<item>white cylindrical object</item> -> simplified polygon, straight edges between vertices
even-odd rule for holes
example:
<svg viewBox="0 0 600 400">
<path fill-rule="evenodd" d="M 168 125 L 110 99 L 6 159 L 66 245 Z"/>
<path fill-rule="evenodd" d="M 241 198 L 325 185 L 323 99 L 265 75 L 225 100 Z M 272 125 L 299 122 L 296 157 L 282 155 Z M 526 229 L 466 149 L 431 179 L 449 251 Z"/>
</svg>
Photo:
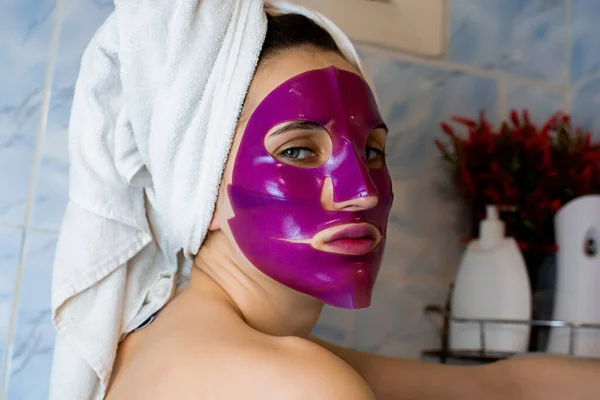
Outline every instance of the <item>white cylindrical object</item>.
<svg viewBox="0 0 600 400">
<path fill-rule="evenodd" d="M 596 324 L 600 324 L 600 253 L 600 195 L 588 195 L 576 199 L 566 204 L 555 216 L 555 225 L 556 241 L 558 246 L 557 263 L 557 277 L 553 318 L 559 320 Z M 600 357 L 600 330 L 582 328 L 574 332 L 573 339 L 573 355 L 585 357 Z M 547 352 L 558 354 L 569 354 L 570 341 L 569 337 L 570 333 L 568 328 L 552 328 Z"/>
<path fill-rule="evenodd" d="M 454 317 L 474 319 L 488 319 L 530 321 L 532 310 L 531 306 L 532 298 L 528 275 L 522 254 L 512 238 L 504 238 L 500 244 L 492 249 L 481 249 L 477 241 L 470 244 L 459 268 L 451 304 L 451 312 Z M 480 350 L 483 346 L 486 351 L 498 352 L 519 353 L 527 351 L 530 337 L 530 326 L 525 324 L 491 323 L 486 324 L 484 330 L 485 344 L 481 339 L 481 327 L 478 323 L 456 322 L 452 321 L 450 325 L 449 346 L 451 350 Z"/>
<path fill-rule="evenodd" d="M 514 239 L 505 237 L 505 227 L 503 221 L 499 219 L 496 207 L 491 205 L 487 209 L 487 216 L 480 224 L 480 238 L 470 243 L 463 257 L 458 271 L 451 303 L 451 313 L 455 318 L 495 320 L 520 320 L 528 324 L 493 323 L 487 322 L 483 327 L 479 323 L 450 321 L 449 347 L 453 350 L 481 350 L 497 352 L 522 353 L 528 349 L 530 330 L 529 322 L 532 312 L 532 300 L 531 289 L 524 259 Z"/>
</svg>

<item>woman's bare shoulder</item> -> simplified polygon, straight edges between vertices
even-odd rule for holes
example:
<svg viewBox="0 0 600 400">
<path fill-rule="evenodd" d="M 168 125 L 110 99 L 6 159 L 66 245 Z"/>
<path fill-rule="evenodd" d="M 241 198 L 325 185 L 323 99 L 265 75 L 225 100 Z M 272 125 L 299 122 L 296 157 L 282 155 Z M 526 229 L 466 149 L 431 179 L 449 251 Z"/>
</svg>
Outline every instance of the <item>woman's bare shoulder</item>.
<svg viewBox="0 0 600 400">
<path fill-rule="evenodd" d="M 364 380 L 347 364 L 325 349 L 307 340 L 294 337 L 274 337 L 256 331 L 247 326 L 235 314 L 216 306 L 195 317 L 182 318 L 177 314 L 185 307 L 181 305 L 167 309 L 148 327 L 136 334 L 131 344 L 127 343 L 120 351 L 125 355 L 131 346 L 132 356 L 122 362 L 109 398 L 111 400 L 124 398 L 171 399 L 196 399 L 200 393 L 209 398 L 280 399 L 296 399 L 317 398 L 325 400 L 361 400 L 374 398 Z"/>
<path fill-rule="evenodd" d="M 219 398 L 270 399 L 299 399 L 316 398 L 324 400 L 369 400 L 374 398 L 365 381 L 347 364 L 328 351 L 313 343 L 300 338 L 275 338 L 266 336 L 243 342 L 230 343 L 226 341 L 213 343 L 210 348 L 197 347 L 193 350 L 180 355 L 176 376 L 162 381 L 165 398 L 177 391 L 179 399 L 195 399 L 198 393 L 202 393 Z"/>
</svg>

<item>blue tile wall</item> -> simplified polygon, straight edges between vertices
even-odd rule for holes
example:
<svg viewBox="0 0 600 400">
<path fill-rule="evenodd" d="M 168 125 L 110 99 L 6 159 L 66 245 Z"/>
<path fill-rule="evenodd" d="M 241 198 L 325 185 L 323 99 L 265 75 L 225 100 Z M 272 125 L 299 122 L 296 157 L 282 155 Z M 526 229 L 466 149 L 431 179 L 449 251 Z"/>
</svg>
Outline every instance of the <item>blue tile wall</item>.
<svg viewBox="0 0 600 400">
<path fill-rule="evenodd" d="M 331 342 L 342 345 L 347 343 L 350 339 L 350 328 L 353 323 L 353 312 L 349 310 L 340 309 L 328 306 L 325 306 L 321 315 L 321 318 L 319 322 L 313 330 L 313 334 Z"/>
<path fill-rule="evenodd" d="M 498 94 L 496 80 L 451 70 L 394 59 L 375 50 L 362 49 L 361 53 L 368 69 L 374 76 L 376 90 L 382 104 L 382 113 L 389 126 L 391 134 L 388 140 L 388 163 L 390 167 L 405 176 L 430 167 L 436 151 L 432 143 L 433 139 L 439 135 L 439 122 L 457 114 L 474 117 L 483 109 L 493 122 L 497 117 L 497 108 Z"/>
<path fill-rule="evenodd" d="M 572 18 L 570 26 L 572 30 L 572 50 L 570 63 L 571 67 L 571 81 L 577 81 L 598 72 L 600 68 L 600 49 L 597 44 L 597 40 L 600 34 L 600 24 L 598 24 L 600 17 L 600 2 L 593 0 L 572 0 Z"/>
<path fill-rule="evenodd" d="M 22 229 L 4 228 L 0 227 L 0 376 L 3 376 L 4 369 L 4 365 L 9 355 L 9 348 L 10 344 L 8 342 L 11 316 L 13 309 L 18 264 L 23 234 Z M 1 391 L 3 382 L 0 380 L 0 389 Z"/>
<path fill-rule="evenodd" d="M 574 121 L 585 129 L 592 132 L 596 139 L 600 139 L 600 115 L 598 111 L 600 108 L 600 76 L 586 82 L 582 85 L 576 87 L 573 93 L 572 108 L 572 113 Z"/>
<path fill-rule="evenodd" d="M 457 240 L 465 229 L 462 214 L 432 142 L 440 135 L 439 122 L 457 114 L 475 117 L 481 109 L 494 122 L 499 122 L 510 108 L 528 108 L 534 121 L 541 123 L 558 108 L 570 111 L 578 124 L 600 133 L 600 73 L 600 52 L 596 45 L 600 5 L 594 0 L 449 0 L 449 47 L 440 60 L 423 59 L 369 47 L 359 48 L 377 88 L 382 112 L 389 125 L 388 157 L 394 185 L 395 200 L 390 218 L 387 250 L 371 308 L 357 312 L 326 307 L 314 333 L 329 340 L 370 352 L 417 358 L 423 348 L 437 347 L 439 322 L 423 315 L 424 306 L 443 301 L 462 249 Z M 4 0 L 0 22 L 0 400 L 46 399 L 54 336 L 50 315 L 50 280 L 55 241 L 67 199 L 68 173 L 67 129 L 74 85 L 83 48 L 112 9 L 111 0 L 74 0 L 61 3 L 60 35 L 54 68 L 50 70 L 52 85 L 47 87 L 46 75 L 49 64 L 50 40 L 56 13 L 54 0 Z M 31 171 L 36 162 L 39 166 L 36 181 L 31 184 Z M 50 98 L 46 120 L 41 106 L 44 98 Z M 44 129 L 42 142 L 35 142 L 39 127 Z M 39 160 L 32 159 L 37 149 Z M 23 236 L 26 244 L 21 252 Z"/>
<path fill-rule="evenodd" d="M 52 98 L 51 107 L 49 111 L 45 137 L 41 148 L 40 163 L 40 170 L 36 184 L 31 223 L 33 226 L 54 229 L 59 228 L 65 206 L 67 202 L 68 176 L 68 162 L 67 131 L 75 83 L 79 69 L 81 56 L 87 44 L 97 28 L 103 22 L 113 9 L 110 1 L 78 1 L 69 3 L 69 7 L 64 11 L 65 15 L 61 30 L 61 38 L 58 50 L 53 82 L 51 93 Z"/>
<path fill-rule="evenodd" d="M 20 225 L 24 222 L 36 136 L 39 125 L 50 46 L 50 38 L 53 26 L 54 0 L 6 0 L 1 3 L 3 11 L 0 15 L 0 171 L 0 222 Z"/>
<path fill-rule="evenodd" d="M 452 61 L 486 69 L 502 71 L 519 76 L 560 83 L 567 79 L 567 2 L 563 0 L 490 0 L 482 1 L 460 0 L 451 0 L 451 32 L 448 59 Z"/>
<path fill-rule="evenodd" d="M 51 321 L 50 292 L 52 269 L 52 263 L 56 241 L 56 234 L 29 232 L 26 237 L 25 252 L 22 275 L 22 281 L 18 303 L 15 336 L 12 345 L 12 350 L 9 373 L 8 400 L 37 399 L 48 399 L 49 377 L 52 361 L 54 337 L 54 328 Z M 35 376 L 35 386 L 30 382 Z"/>
<path fill-rule="evenodd" d="M 538 124 L 543 124 L 550 115 L 565 108 L 565 98 L 564 91 L 549 89 L 526 83 L 519 81 L 509 81 L 507 84 L 507 97 L 506 104 L 512 109 L 521 109 L 526 108 L 530 113 L 532 120 Z"/>
<path fill-rule="evenodd" d="M 430 319 L 424 315 L 423 310 L 427 304 L 438 304 L 445 299 L 445 283 L 439 279 L 419 279 L 414 275 L 399 281 L 380 279 L 376 286 L 371 307 L 365 310 L 356 311 L 351 346 L 362 351 L 399 357 L 414 358 L 419 358 L 421 350 L 426 347 L 433 348 L 439 344 L 438 332 L 440 320 Z"/>
</svg>

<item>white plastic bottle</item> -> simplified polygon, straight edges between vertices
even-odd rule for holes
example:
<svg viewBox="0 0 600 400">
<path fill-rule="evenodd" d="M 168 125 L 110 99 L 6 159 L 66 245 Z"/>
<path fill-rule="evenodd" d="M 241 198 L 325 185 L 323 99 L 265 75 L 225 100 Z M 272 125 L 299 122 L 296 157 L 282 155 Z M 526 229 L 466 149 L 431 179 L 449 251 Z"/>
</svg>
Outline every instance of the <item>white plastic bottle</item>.
<svg viewBox="0 0 600 400">
<path fill-rule="evenodd" d="M 451 312 L 453 316 L 459 318 L 517 320 L 529 321 L 532 313 L 532 297 L 529 279 L 523 256 L 513 238 L 505 237 L 505 226 L 498 216 L 498 212 L 496 206 L 487 206 L 487 216 L 480 224 L 480 238 L 471 242 L 468 246 L 460 264 L 451 301 Z M 509 324 L 485 324 L 485 351 L 497 352 L 521 353 L 527 351 L 530 333 L 529 325 Z M 479 323 L 450 322 L 449 344 L 450 350 L 480 350 L 482 345 Z"/>
</svg>

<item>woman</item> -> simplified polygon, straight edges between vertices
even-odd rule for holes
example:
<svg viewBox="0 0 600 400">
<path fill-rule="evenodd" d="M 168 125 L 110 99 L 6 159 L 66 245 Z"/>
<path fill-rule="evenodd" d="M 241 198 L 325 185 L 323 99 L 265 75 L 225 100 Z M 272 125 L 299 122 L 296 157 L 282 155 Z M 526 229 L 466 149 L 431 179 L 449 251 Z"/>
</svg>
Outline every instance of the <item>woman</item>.
<svg viewBox="0 0 600 400">
<path fill-rule="evenodd" d="M 309 336 L 325 303 L 344 308 L 368 307 L 385 244 L 386 222 L 392 199 L 391 183 L 384 160 L 386 128 L 369 87 L 355 67 L 345 59 L 327 32 L 305 17 L 297 15 L 269 16 L 268 32 L 254 77 L 251 83 L 223 177 L 210 232 L 195 259 L 189 287 L 172 299 L 151 322 L 127 336 L 120 345 L 107 399 L 197 399 L 345 399 L 488 399 L 583 398 L 600 398 L 600 366 L 596 363 L 537 357 L 510 360 L 483 367 L 453 367 L 369 355 L 331 345 Z"/>
</svg>

